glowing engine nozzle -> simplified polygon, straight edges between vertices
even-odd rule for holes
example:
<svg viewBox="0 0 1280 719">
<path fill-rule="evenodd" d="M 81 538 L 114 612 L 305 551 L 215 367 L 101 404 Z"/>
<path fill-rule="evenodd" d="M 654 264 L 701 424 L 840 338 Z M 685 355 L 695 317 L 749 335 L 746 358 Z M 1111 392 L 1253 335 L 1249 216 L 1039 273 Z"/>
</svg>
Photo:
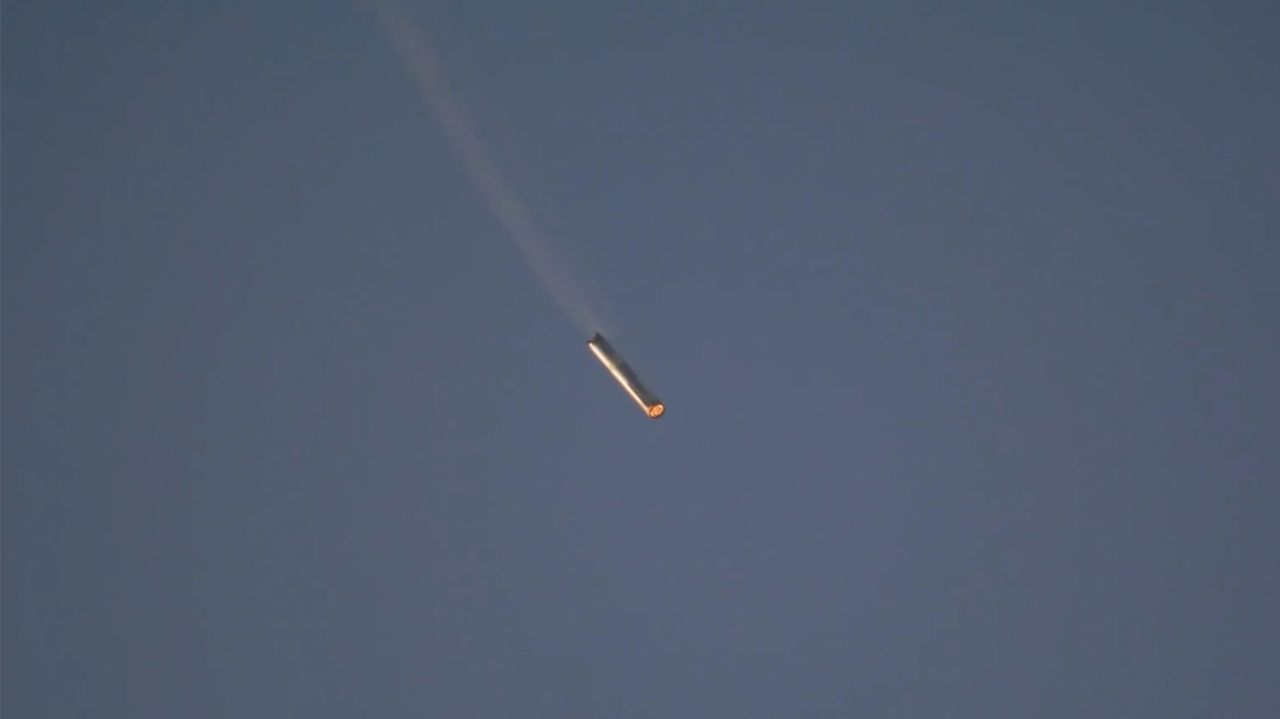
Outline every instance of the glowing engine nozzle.
<svg viewBox="0 0 1280 719">
<path fill-rule="evenodd" d="M 604 337 L 597 332 L 587 343 L 588 347 L 621 386 L 641 408 L 650 419 L 657 419 L 665 413 L 665 406 L 659 399 L 643 386 L 636 375 Z"/>
</svg>

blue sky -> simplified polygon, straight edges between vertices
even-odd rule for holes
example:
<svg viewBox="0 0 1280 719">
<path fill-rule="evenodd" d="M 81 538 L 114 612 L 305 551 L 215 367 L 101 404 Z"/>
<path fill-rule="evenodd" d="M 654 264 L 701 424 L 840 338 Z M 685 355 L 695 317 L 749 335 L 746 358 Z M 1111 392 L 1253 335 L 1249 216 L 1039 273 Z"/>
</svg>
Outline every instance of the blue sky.
<svg viewBox="0 0 1280 719">
<path fill-rule="evenodd" d="M 1280 135 L 1274 10 L 1265 4 L 951 3 L 441 3 L 408 2 L 513 191 L 609 320 L 610 337 L 669 409 L 662 421 L 648 422 L 585 350 L 587 335 L 559 312 L 465 173 L 371 12 L 357 3 L 65 3 L 5 7 L 3 66 L 3 709 L 12 716 L 902 716 L 1264 716 L 1276 713 L 1276 504 Z"/>
</svg>

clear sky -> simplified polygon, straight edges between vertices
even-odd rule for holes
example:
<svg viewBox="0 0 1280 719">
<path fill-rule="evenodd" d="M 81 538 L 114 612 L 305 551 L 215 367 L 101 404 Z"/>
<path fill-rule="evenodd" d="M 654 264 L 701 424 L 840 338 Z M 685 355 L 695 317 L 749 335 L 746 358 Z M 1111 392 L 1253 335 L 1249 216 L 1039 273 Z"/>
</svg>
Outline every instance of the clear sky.
<svg viewBox="0 0 1280 719">
<path fill-rule="evenodd" d="M 372 11 L 356 2 L 6 2 L 3 18 L 3 714 L 7 717 L 392 717 L 1273 716 L 1280 714 L 1277 508 L 1280 504 L 1280 61 L 1275 3 L 966 2 L 408 2 L 509 183 L 546 237 L 596 297 L 614 343 L 669 407 L 662 421 L 647 421 L 585 349 L 586 334 L 562 315 L 467 176 Z"/>
</svg>

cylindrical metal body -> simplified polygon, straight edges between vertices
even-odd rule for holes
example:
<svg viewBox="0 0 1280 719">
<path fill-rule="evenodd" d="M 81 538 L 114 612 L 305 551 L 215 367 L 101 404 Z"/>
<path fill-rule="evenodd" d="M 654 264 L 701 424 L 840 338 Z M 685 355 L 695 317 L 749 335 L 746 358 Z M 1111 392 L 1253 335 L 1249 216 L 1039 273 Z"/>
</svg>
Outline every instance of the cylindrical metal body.
<svg viewBox="0 0 1280 719">
<path fill-rule="evenodd" d="M 621 386 L 643 410 L 648 417 L 656 419 L 662 416 L 665 410 L 663 403 L 643 386 L 636 375 L 604 337 L 597 332 L 588 342 L 587 346 Z"/>
</svg>

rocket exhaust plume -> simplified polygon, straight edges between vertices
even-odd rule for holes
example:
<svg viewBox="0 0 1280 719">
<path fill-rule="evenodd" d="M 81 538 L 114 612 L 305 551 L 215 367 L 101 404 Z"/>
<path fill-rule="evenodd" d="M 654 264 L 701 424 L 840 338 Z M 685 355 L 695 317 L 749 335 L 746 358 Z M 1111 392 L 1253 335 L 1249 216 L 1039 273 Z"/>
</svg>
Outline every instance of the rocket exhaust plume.
<svg viewBox="0 0 1280 719">
<path fill-rule="evenodd" d="M 651 419 L 656 419 L 662 416 L 666 410 L 664 404 L 643 385 L 636 375 L 604 337 L 597 332 L 588 342 L 587 346 L 621 386 Z"/>
<path fill-rule="evenodd" d="M 527 209 L 506 182 L 477 131 L 464 105 L 450 91 L 442 64 L 435 52 L 427 45 L 420 29 L 393 0 L 372 0 L 371 4 L 403 63 L 417 84 L 419 92 L 434 118 L 440 126 L 472 185 L 483 197 L 491 212 L 517 246 L 525 262 L 562 311 L 582 330 L 591 330 L 602 326 L 600 319 L 582 289 L 571 277 L 565 264 L 557 258 L 532 221 Z"/>
</svg>

